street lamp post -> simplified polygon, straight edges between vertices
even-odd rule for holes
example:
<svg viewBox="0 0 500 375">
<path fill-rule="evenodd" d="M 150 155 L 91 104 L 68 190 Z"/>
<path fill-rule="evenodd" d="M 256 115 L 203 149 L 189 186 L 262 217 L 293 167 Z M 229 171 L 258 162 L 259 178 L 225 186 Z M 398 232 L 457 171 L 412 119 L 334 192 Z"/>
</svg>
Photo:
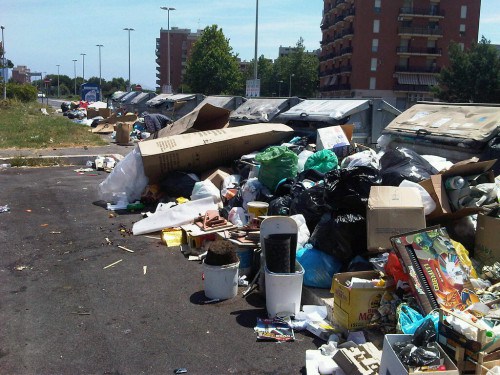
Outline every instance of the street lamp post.
<svg viewBox="0 0 500 375">
<path fill-rule="evenodd" d="M 97 46 L 99 50 L 99 89 L 100 99 L 102 102 L 102 88 L 101 83 L 102 85 L 101 79 L 102 81 L 101 74 L 101 47 L 103 47 L 102 43 L 95 46 Z"/>
<path fill-rule="evenodd" d="M 74 62 L 74 94 L 75 96 L 77 92 L 76 91 L 76 64 L 77 60 L 75 59 L 71 60 Z"/>
<path fill-rule="evenodd" d="M 85 83 L 85 56 L 86 54 L 84 53 L 79 54 L 82 55 L 82 83 Z"/>
<path fill-rule="evenodd" d="M 257 80 L 258 76 L 258 62 L 257 58 L 258 48 L 258 8 L 259 2 L 260 1 L 256 0 L 256 11 L 255 30 L 255 42 L 254 61 L 254 80 Z"/>
<path fill-rule="evenodd" d="M 281 97 L 281 85 L 283 82 L 283 80 L 279 80 L 278 83 L 279 84 L 278 97 Z"/>
<path fill-rule="evenodd" d="M 58 64 L 56 65 L 58 70 L 56 71 L 58 72 L 57 87 L 58 88 L 57 95 L 58 99 L 60 96 L 60 91 L 59 78 L 59 74 L 60 64 Z"/>
<path fill-rule="evenodd" d="M 136 31 L 132 28 L 125 28 L 122 30 L 128 31 L 128 87 L 127 91 L 131 92 L 131 79 L 130 72 L 131 72 L 130 65 L 131 67 L 130 60 L 130 32 L 132 31 Z"/>
<path fill-rule="evenodd" d="M 5 27 L 2 25 L 1 27 L 0 25 L 2 37 L 2 65 L 3 89 L 3 99 L 6 100 L 6 83 L 7 85 L 6 76 L 5 64 L 6 66 L 5 57 L 5 48 L 4 35 L 4 31 Z"/>
<path fill-rule="evenodd" d="M 167 78 L 167 82 L 168 90 L 167 88 L 168 93 L 172 93 L 171 80 L 171 71 L 170 50 L 170 34 L 169 17 L 170 11 L 176 10 L 174 9 L 176 8 L 168 7 L 159 7 L 163 10 L 167 10 L 167 59 L 168 63 Z"/>
<path fill-rule="evenodd" d="M 292 89 L 292 77 L 296 76 L 294 75 L 296 74 L 290 74 L 289 83 L 289 97 L 291 97 Z"/>
</svg>

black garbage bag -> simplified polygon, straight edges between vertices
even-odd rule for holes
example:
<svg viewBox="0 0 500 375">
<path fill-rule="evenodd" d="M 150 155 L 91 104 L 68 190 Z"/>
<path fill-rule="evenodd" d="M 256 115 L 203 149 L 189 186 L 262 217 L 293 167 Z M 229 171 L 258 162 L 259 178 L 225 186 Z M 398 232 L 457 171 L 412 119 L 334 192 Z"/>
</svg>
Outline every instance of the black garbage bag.
<svg viewBox="0 0 500 375">
<path fill-rule="evenodd" d="M 383 185 L 394 186 L 399 186 L 401 182 L 405 179 L 416 183 L 425 180 L 438 173 L 438 171 L 426 160 L 412 150 L 402 147 L 398 147 L 395 149 L 389 150 L 381 157 L 380 162 L 381 169 L 380 173 L 382 178 Z"/>
<path fill-rule="evenodd" d="M 335 211 L 354 214 L 366 215 L 366 207 L 371 187 L 372 186 L 381 184 L 381 180 L 378 169 L 366 166 L 340 169 L 331 171 L 325 174 L 325 202 Z"/>
<path fill-rule="evenodd" d="M 413 344 L 417 346 L 424 346 L 432 342 L 436 342 L 437 338 L 437 334 L 436 329 L 434 323 L 431 319 L 425 319 L 423 323 L 415 330 L 413 339 L 412 340 Z"/>
<path fill-rule="evenodd" d="M 328 208 L 324 201 L 324 185 L 316 185 L 308 189 L 305 189 L 293 195 L 293 199 L 290 206 L 290 215 L 302 214 L 306 221 L 307 226 L 310 232 L 312 233 L 324 213 L 328 212 Z"/>
<path fill-rule="evenodd" d="M 322 216 L 320 221 L 316 226 L 309 240 L 313 247 L 326 253 L 332 255 L 344 263 L 348 263 L 358 255 L 366 252 L 367 244 L 367 239 L 366 220 L 364 215 L 353 213 L 339 214 L 334 212 L 325 214 Z"/>
<path fill-rule="evenodd" d="M 166 174 L 162 177 L 159 184 L 161 190 L 169 196 L 173 198 L 181 197 L 190 198 L 195 184 L 200 179 L 195 175 L 191 173 L 177 171 Z"/>
<path fill-rule="evenodd" d="M 292 201 L 292 197 L 289 195 L 283 195 L 285 196 L 278 197 L 274 199 L 269 202 L 268 215 L 285 216 L 289 216 L 290 214 L 290 208 Z"/>
<path fill-rule="evenodd" d="M 432 364 L 439 363 L 438 361 L 441 355 L 438 346 L 435 342 L 427 344 L 424 346 L 417 346 L 410 342 L 405 343 L 396 343 L 393 347 L 395 352 L 403 364 L 409 367 L 415 367 L 426 366 Z"/>
</svg>

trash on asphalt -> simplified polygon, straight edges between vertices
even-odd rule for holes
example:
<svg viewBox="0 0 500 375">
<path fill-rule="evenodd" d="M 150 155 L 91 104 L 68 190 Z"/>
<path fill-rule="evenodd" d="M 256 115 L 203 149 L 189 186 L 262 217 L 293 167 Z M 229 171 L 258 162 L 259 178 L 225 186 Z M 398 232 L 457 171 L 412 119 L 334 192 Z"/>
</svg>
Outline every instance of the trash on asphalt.
<svg viewBox="0 0 500 375">
<path fill-rule="evenodd" d="M 10 210 L 10 209 L 9 205 L 2 205 L 4 206 L 0 206 L 0 213 L 2 213 L 9 212 Z"/>
<path fill-rule="evenodd" d="M 306 373 L 352 373 L 377 374 L 380 369 L 387 369 L 392 373 L 409 373 L 415 369 L 437 370 L 441 365 L 452 375 L 457 367 L 473 367 L 487 362 L 492 354 L 500 354 L 500 238 L 500 178 L 495 176 L 496 160 L 465 159 L 453 162 L 437 155 L 421 155 L 410 148 L 391 144 L 388 138 L 379 138 L 380 149 L 355 143 L 357 127 L 353 125 L 330 126 L 306 132 L 281 123 L 255 123 L 250 125 L 230 126 L 227 112 L 202 106 L 191 113 L 159 129 L 150 129 L 139 117 L 126 132 L 137 145 L 98 186 L 99 197 L 111 207 L 125 209 L 132 204 L 145 205 L 134 212 L 145 214 L 132 225 L 133 236 L 158 233 L 166 246 L 179 248 L 186 259 L 201 263 L 198 271 L 207 301 L 219 301 L 256 293 L 266 310 L 257 320 L 255 330 L 258 340 L 293 341 L 298 334 L 316 338 L 323 342 L 323 350 L 306 352 Z M 417 355 L 403 347 L 394 349 L 395 343 L 410 341 L 420 333 L 430 334 L 439 329 L 439 340 L 431 344 L 415 345 Z M 473 357 L 462 356 L 456 340 L 475 350 Z M 322 304 L 317 306 L 307 304 L 312 295 Z M 442 356 L 445 350 L 456 353 L 451 357 Z"/>
</svg>

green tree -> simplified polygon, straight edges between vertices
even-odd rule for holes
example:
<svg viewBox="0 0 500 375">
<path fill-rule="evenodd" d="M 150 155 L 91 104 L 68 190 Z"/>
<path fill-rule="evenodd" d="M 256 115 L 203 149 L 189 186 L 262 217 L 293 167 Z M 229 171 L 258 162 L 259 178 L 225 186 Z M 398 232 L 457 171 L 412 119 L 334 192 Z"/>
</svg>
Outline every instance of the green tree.
<svg viewBox="0 0 500 375">
<path fill-rule="evenodd" d="M 275 73 L 274 64 L 272 60 L 264 57 L 262 54 L 258 59 L 258 77 L 260 80 L 260 96 L 269 97 L 274 96 L 278 96 L 278 87 Z M 254 60 L 252 60 L 248 66 L 244 74 L 245 80 L 242 84 L 244 88 L 246 84 L 246 80 L 253 79 L 254 77 Z"/>
<path fill-rule="evenodd" d="M 232 53 L 232 48 L 229 43 L 229 39 L 225 38 L 222 30 L 216 24 L 205 28 L 199 40 L 195 42 L 186 70 L 185 83 L 195 92 L 202 93 L 206 95 L 229 94 L 235 94 L 241 87 L 241 75 L 237 60 L 237 56 Z"/>
<path fill-rule="evenodd" d="M 275 61 L 276 77 L 277 82 L 282 81 L 281 87 L 282 95 L 288 95 L 290 91 L 290 81 L 291 83 L 291 92 L 293 96 L 310 97 L 314 96 L 317 92 L 319 81 L 318 75 L 319 63 L 318 57 L 314 54 L 306 52 L 303 42 L 302 36 L 298 41 L 293 51 L 289 54 L 279 58 Z"/>
<path fill-rule="evenodd" d="M 449 48 L 450 66 L 443 68 L 438 78 L 439 85 L 435 87 L 434 91 L 437 97 L 442 100 L 448 102 L 465 103 L 469 102 L 482 103 L 498 103 L 500 100 L 500 57 L 495 47 L 483 36 L 480 42 L 475 44 L 468 50 L 463 51 L 458 43 L 452 43 Z"/>
</svg>

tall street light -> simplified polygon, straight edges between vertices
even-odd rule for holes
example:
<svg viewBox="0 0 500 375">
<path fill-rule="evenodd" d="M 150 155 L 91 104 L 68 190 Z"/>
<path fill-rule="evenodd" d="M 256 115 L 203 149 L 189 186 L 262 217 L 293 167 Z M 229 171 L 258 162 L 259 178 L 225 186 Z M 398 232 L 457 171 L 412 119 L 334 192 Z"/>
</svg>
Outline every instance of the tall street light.
<svg viewBox="0 0 500 375">
<path fill-rule="evenodd" d="M 279 84 L 278 97 L 281 97 L 281 85 L 283 82 L 283 80 L 279 80 L 278 83 Z"/>
<path fill-rule="evenodd" d="M 100 97 L 101 102 L 102 100 L 102 94 L 101 77 L 101 47 L 103 47 L 102 43 L 95 46 L 97 46 L 99 50 L 99 83 Z"/>
<path fill-rule="evenodd" d="M 130 32 L 132 31 L 136 31 L 132 28 L 125 28 L 122 30 L 128 31 L 128 87 L 127 91 L 131 92 L 131 88 L 130 65 Z"/>
<path fill-rule="evenodd" d="M 71 60 L 74 62 L 74 94 L 75 96 L 77 92 L 76 91 L 76 64 L 77 60 L 75 59 Z"/>
<path fill-rule="evenodd" d="M 60 91 L 59 78 L 59 74 L 60 64 L 55 65 L 57 66 L 57 72 L 58 76 L 57 81 L 57 89 L 58 87 L 57 96 L 59 99 L 60 95 Z"/>
<path fill-rule="evenodd" d="M 2 37 L 2 66 L 3 72 L 2 70 L 3 82 L 3 99 L 6 100 L 6 83 L 7 85 L 6 76 L 6 72 L 5 68 L 6 64 L 5 59 L 5 48 L 4 35 L 4 31 L 5 27 L 2 25 L 1 27 L 0 25 Z"/>
<path fill-rule="evenodd" d="M 170 50 L 170 34 L 169 17 L 170 11 L 174 11 L 175 9 L 176 8 L 168 7 L 159 7 L 163 10 L 167 10 L 167 57 L 168 65 L 167 76 L 167 80 L 168 90 L 167 88 L 168 93 L 172 93 L 171 80 L 171 71 Z"/>
<path fill-rule="evenodd" d="M 296 76 L 294 75 L 296 74 L 290 74 L 289 83 L 289 97 L 291 97 L 292 89 L 292 77 Z"/>
<path fill-rule="evenodd" d="M 84 53 L 79 54 L 82 55 L 83 60 L 82 61 L 82 83 L 85 83 L 85 56 L 86 54 Z"/>
<path fill-rule="evenodd" d="M 254 80 L 257 80 L 258 74 L 258 66 L 257 68 L 258 62 L 257 58 L 258 48 L 258 8 L 259 2 L 260 1 L 256 0 L 256 11 L 255 30 L 255 42 L 254 61 Z"/>
</svg>

